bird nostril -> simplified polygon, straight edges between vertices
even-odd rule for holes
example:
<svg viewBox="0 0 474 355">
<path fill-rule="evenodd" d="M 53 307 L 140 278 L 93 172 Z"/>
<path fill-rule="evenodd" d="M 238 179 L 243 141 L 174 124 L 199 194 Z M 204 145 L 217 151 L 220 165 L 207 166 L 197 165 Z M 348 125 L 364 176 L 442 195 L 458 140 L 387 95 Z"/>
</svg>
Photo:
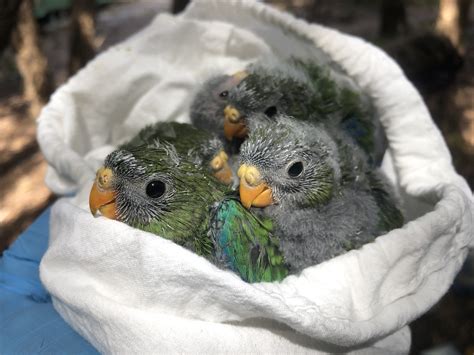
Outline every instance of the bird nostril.
<svg viewBox="0 0 474 355">
<path fill-rule="evenodd" d="M 250 172 L 248 172 L 245 176 L 245 178 L 246 182 L 250 185 L 254 185 L 255 183 L 255 176 Z"/>
<path fill-rule="evenodd" d="M 112 171 L 108 168 L 102 168 L 98 170 L 97 175 L 97 183 L 100 188 L 104 189 L 108 189 L 111 187 L 111 183 L 113 175 Z"/>
<path fill-rule="evenodd" d="M 259 171 L 256 167 L 243 164 L 239 168 L 237 173 L 238 177 L 244 181 L 247 185 L 252 186 L 256 186 L 261 183 L 262 180 L 261 175 Z"/>
<path fill-rule="evenodd" d="M 259 172 L 254 168 L 248 168 L 245 175 L 245 181 L 246 181 L 248 185 L 255 186 L 259 184 L 261 180 L 261 178 Z"/>
<path fill-rule="evenodd" d="M 215 157 L 211 162 L 211 168 L 215 171 L 220 170 L 223 166 L 224 165 L 222 159 L 218 156 L 219 157 Z"/>
<path fill-rule="evenodd" d="M 225 107 L 224 111 L 224 115 L 227 120 L 232 123 L 238 123 L 240 120 L 241 116 L 238 110 L 234 107 L 230 105 L 229 105 Z"/>
</svg>

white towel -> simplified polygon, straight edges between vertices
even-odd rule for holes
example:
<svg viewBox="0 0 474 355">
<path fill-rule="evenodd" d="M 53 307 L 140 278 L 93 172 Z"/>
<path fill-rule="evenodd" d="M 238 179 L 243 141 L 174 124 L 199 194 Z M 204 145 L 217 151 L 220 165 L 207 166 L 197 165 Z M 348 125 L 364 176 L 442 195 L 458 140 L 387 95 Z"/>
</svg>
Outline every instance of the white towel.
<svg viewBox="0 0 474 355">
<path fill-rule="evenodd" d="M 195 0 L 182 16 L 160 15 L 146 28 L 131 38 L 100 55 L 54 94 L 39 118 L 38 139 L 49 165 L 46 183 L 58 194 L 78 193 L 74 198 L 60 198 L 52 209 L 50 246 L 41 264 L 41 279 L 53 298 L 54 305 L 67 322 L 102 352 L 109 353 L 243 353 L 292 353 L 350 351 L 357 353 L 406 353 L 411 345 L 407 324 L 428 310 L 447 291 L 466 256 L 469 243 L 473 243 L 473 198 L 466 181 L 454 171 L 449 151 L 417 91 L 406 79 L 397 65 L 380 50 L 360 39 L 317 25 L 311 25 L 253 1 Z M 284 58 L 293 55 L 301 57 L 321 56 L 322 51 L 341 66 L 373 99 L 388 137 L 390 148 L 382 167 L 398 185 L 410 223 L 379 238 L 375 242 L 288 277 L 280 283 L 247 284 L 231 272 L 218 269 L 206 260 L 167 240 L 102 217 L 94 219 L 88 209 L 87 198 L 96 170 L 113 147 L 130 137 L 146 124 L 162 120 L 188 121 L 189 103 L 197 87 L 212 73 L 238 71 L 251 62 L 268 55 Z"/>
</svg>

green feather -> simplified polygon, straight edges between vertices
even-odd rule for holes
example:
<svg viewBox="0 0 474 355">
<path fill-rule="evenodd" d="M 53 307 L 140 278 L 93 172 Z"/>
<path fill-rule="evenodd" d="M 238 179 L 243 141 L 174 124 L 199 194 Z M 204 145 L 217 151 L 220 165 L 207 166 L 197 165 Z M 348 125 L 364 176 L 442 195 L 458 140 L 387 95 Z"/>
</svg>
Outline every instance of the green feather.
<svg viewBox="0 0 474 355">
<path fill-rule="evenodd" d="M 219 261 L 239 274 L 246 282 L 259 282 L 264 281 L 268 282 L 281 280 L 288 275 L 288 268 L 279 249 L 278 240 L 272 233 L 272 222 L 268 218 L 261 220 L 240 204 L 236 199 L 227 198 L 220 202 L 213 212 L 213 226 L 211 230 L 216 250 L 216 257 Z"/>
<path fill-rule="evenodd" d="M 233 269 L 244 280 L 249 282 L 282 280 L 287 274 L 282 257 L 278 250 L 278 241 L 271 233 L 272 225 L 269 220 L 260 221 L 234 198 L 229 197 L 230 189 L 216 179 L 203 167 L 195 162 L 186 154 L 179 154 L 169 143 L 143 145 L 113 152 L 106 160 L 106 166 L 114 170 L 114 183 L 117 189 L 116 198 L 119 219 L 134 227 L 166 238 L 214 262 L 221 267 Z M 165 193 L 155 198 L 145 193 L 150 181 L 159 181 L 165 185 Z"/>
<path fill-rule="evenodd" d="M 329 69 L 314 62 L 293 58 L 288 62 L 289 66 L 305 74 L 306 80 L 290 75 L 282 74 L 263 67 L 258 67 L 254 70 L 250 70 L 250 74 L 240 83 L 239 87 L 244 86 L 248 96 L 241 97 L 241 102 L 236 103 L 238 108 L 240 103 L 242 109 L 246 110 L 246 103 L 252 106 L 257 102 L 264 106 L 256 110 L 265 110 L 269 102 L 276 103 L 278 107 L 278 112 L 302 121 L 329 123 L 342 129 L 367 153 L 369 162 L 375 162 L 375 144 L 376 124 L 373 107 L 362 99 L 361 94 L 345 84 L 336 82 L 331 76 Z"/>
<path fill-rule="evenodd" d="M 402 213 L 396 204 L 394 199 L 387 190 L 388 186 L 373 172 L 368 172 L 367 175 L 371 189 L 371 191 L 379 208 L 378 219 L 379 217 L 379 223 L 378 225 L 381 231 L 389 231 L 396 228 L 401 228 L 404 223 L 404 218 Z"/>
<path fill-rule="evenodd" d="M 129 141 L 121 145 L 118 149 L 127 149 L 146 144 L 150 145 L 156 142 L 166 142 L 173 145 L 179 155 L 193 155 L 200 158 L 206 162 L 210 161 L 218 150 L 222 148 L 214 135 L 207 131 L 198 129 L 189 124 L 173 122 L 159 122 L 148 126 L 140 130 L 138 134 Z"/>
<path fill-rule="evenodd" d="M 229 188 L 216 179 L 203 167 L 194 163 L 187 155 L 181 155 L 168 143 L 163 143 L 158 146 L 143 145 L 136 147 L 130 147 L 127 151 L 131 153 L 144 171 L 141 178 L 134 177 L 132 181 L 128 181 L 131 189 L 140 189 L 142 185 L 141 180 L 147 181 L 148 177 L 157 174 L 166 177 L 166 181 L 170 181 L 174 191 L 171 197 L 166 200 L 166 206 L 160 213 L 160 218 L 154 219 L 147 223 L 138 222 L 133 218 L 128 218 L 129 224 L 135 227 L 167 238 L 196 252 L 201 255 L 210 255 L 212 251 L 212 243 L 206 235 L 209 225 L 209 214 L 206 207 L 223 198 Z M 123 180 L 130 180 L 132 179 L 124 175 Z M 120 169 L 126 169 L 126 165 Z"/>
<path fill-rule="evenodd" d="M 295 65 L 305 71 L 313 84 L 313 88 L 320 96 L 314 96 L 309 105 L 313 107 L 313 110 L 323 117 L 332 117 L 330 115 L 336 114 L 341 125 L 365 152 L 370 155 L 373 154 L 375 148 L 374 135 L 375 131 L 374 122 L 375 119 L 372 107 L 364 104 L 359 93 L 341 85 L 337 85 L 335 81 L 330 78 L 329 71 L 323 69 L 317 63 L 293 59 Z"/>
</svg>

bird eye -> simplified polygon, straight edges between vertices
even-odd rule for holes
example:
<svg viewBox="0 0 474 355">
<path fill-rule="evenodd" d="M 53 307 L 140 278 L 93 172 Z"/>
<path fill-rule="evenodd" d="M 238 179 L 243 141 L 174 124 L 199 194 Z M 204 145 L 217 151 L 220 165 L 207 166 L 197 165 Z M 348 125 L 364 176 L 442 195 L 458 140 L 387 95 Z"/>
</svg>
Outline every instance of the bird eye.
<svg viewBox="0 0 474 355">
<path fill-rule="evenodd" d="M 303 171 L 303 163 L 299 161 L 293 163 L 288 167 L 287 172 L 290 177 L 293 178 L 300 176 Z"/>
<path fill-rule="evenodd" d="M 276 106 L 271 106 L 267 108 L 264 112 L 265 115 L 270 118 L 274 117 L 277 113 L 277 109 Z"/>
<path fill-rule="evenodd" d="M 152 198 L 156 198 L 160 197 L 165 193 L 166 187 L 165 183 L 161 181 L 157 180 L 152 180 L 154 181 L 149 182 L 146 187 L 146 195 Z"/>
<path fill-rule="evenodd" d="M 219 95 L 219 97 L 224 98 L 226 98 L 228 96 L 229 92 L 226 90 L 224 91 L 222 91 Z"/>
</svg>

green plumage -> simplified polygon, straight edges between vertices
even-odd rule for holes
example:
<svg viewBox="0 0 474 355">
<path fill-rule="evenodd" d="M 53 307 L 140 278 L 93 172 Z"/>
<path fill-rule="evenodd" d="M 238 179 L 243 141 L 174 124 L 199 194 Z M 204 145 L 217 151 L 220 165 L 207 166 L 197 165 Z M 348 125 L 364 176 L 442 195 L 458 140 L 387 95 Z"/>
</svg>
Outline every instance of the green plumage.
<svg viewBox="0 0 474 355">
<path fill-rule="evenodd" d="M 314 62 L 294 60 L 295 65 L 303 70 L 309 77 L 315 92 L 319 92 L 320 97 L 312 100 L 311 105 L 322 119 L 326 118 L 335 119 L 339 126 L 344 131 L 358 144 L 367 155 L 371 163 L 379 163 L 383 156 L 383 152 L 385 149 L 385 136 L 379 127 L 380 123 L 375 115 L 375 110 L 367 97 L 364 97 L 361 88 L 351 87 L 347 84 L 338 83 L 330 77 L 329 71 L 324 69 Z M 320 109 L 316 108 L 320 104 Z"/>
<path fill-rule="evenodd" d="M 391 188 L 388 184 L 381 180 L 381 177 L 372 172 L 367 173 L 372 194 L 373 195 L 377 205 L 379 207 L 378 216 L 379 221 L 378 226 L 381 231 L 387 232 L 393 229 L 400 228 L 404 225 L 404 218 L 393 197 L 389 192 Z"/>
<path fill-rule="evenodd" d="M 204 168 L 196 163 L 186 154 L 180 154 L 169 142 L 133 146 L 113 152 L 106 158 L 105 167 L 113 171 L 113 185 L 116 192 L 116 199 L 118 219 L 136 228 L 162 236 L 210 260 L 220 267 L 233 270 L 245 281 L 252 282 L 281 280 L 287 274 L 282 257 L 278 250 L 277 240 L 272 234 L 272 227 L 268 220 L 261 221 L 241 205 L 239 201 L 230 196 L 231 192 L 228 187 L 217 180 Z M 157 192 L 151 188 L 159 185 L 161 189 Z"/>
<path fill-rule="evenodd" d="M 121 145 L 119 149 L 125 149 L 146 144 L 152 144 L 157 141 L 171 143 L 179 154 L 188 155 L 194 155 L 195 158 L 201 159 L 205 162 L 209 162 L 218 151 L 223 148 L 222 144 L 214 135 L 207 131 L 198 129 L 189 124 L 173 122 L 160 122 L 147 126 L 140 130 L 138 134 L 129 141 Z"/>
<path fill-rule="evenodd" d="M 370 162 L 380 163 L 385 147 L 385 138 L 379 128 L 380 124 L 375 116 L 375 112 L 368 98 L 364 96 L 358 87 L 349 84 L 349 79 L 341 73 L 333 77 L 329 68 L 325 68 L 314 62 L 293 59 L 288 62 L 281 64 L 275 68 L 258 64 L 249 68 L 249 74 L 232 92 L 230 101 L 247 119 L 248 124 L 252 129 L 253 120 L 259 120 L 258 114 L 272 112 L 289 116 L 297 120 L 318 123 L 332 124 L 347 133 L 363 150 L 367 155 Z M 269 107 L 275 108 L 269 111 Z"/>
<path fill-rule="evenodd" d="M 279 250 L 278 239 L 272 235 L 272 222 L 268 218 L 261 220 L 256 217 L 246 209 L 235 199 L 227 198 L 219 203 L 218 207 L 214 209 L 212 215 L 213 225 L 211 229 L 214 242 L 218 247 L 216 251 L 216 259 L 239 274 L 245 281 L 252 282 L 282 280 L 288 273 L 288 268 Z"/>
<path fill-rule="evenodd" d="M 145 171 L 140 178 L 132 177 L 124 177 L 128 180 L 126 188 L 132 191 L 140 189 L 143 180 L 158 173 L 161 180 L 166 182 L 171 191 L 168 197 L 163 199 L 163 206 L 157 206 L 149 204 L 143 207 L 150 209 L 144 213 L 160 208 L 160 213 L 149 221 L 132 217 L 138 211 L 131 209 L 127 220 L 131 226 L 168 238 L 202 256 L 211 256 L 213 252 L 212 242 L 206 236 L 210 222 L 206 207 L 223 198 L 228 188 L 218 181 L 199 165 L 188 159 L 186 155 L 181 156 L 168 144 L 161 143 L 159 147 L 144 145 L 128 149 L 135 159 Z M 128 199 L 132 200 L 138 196 L 130 196 Z"/>
</svg>

